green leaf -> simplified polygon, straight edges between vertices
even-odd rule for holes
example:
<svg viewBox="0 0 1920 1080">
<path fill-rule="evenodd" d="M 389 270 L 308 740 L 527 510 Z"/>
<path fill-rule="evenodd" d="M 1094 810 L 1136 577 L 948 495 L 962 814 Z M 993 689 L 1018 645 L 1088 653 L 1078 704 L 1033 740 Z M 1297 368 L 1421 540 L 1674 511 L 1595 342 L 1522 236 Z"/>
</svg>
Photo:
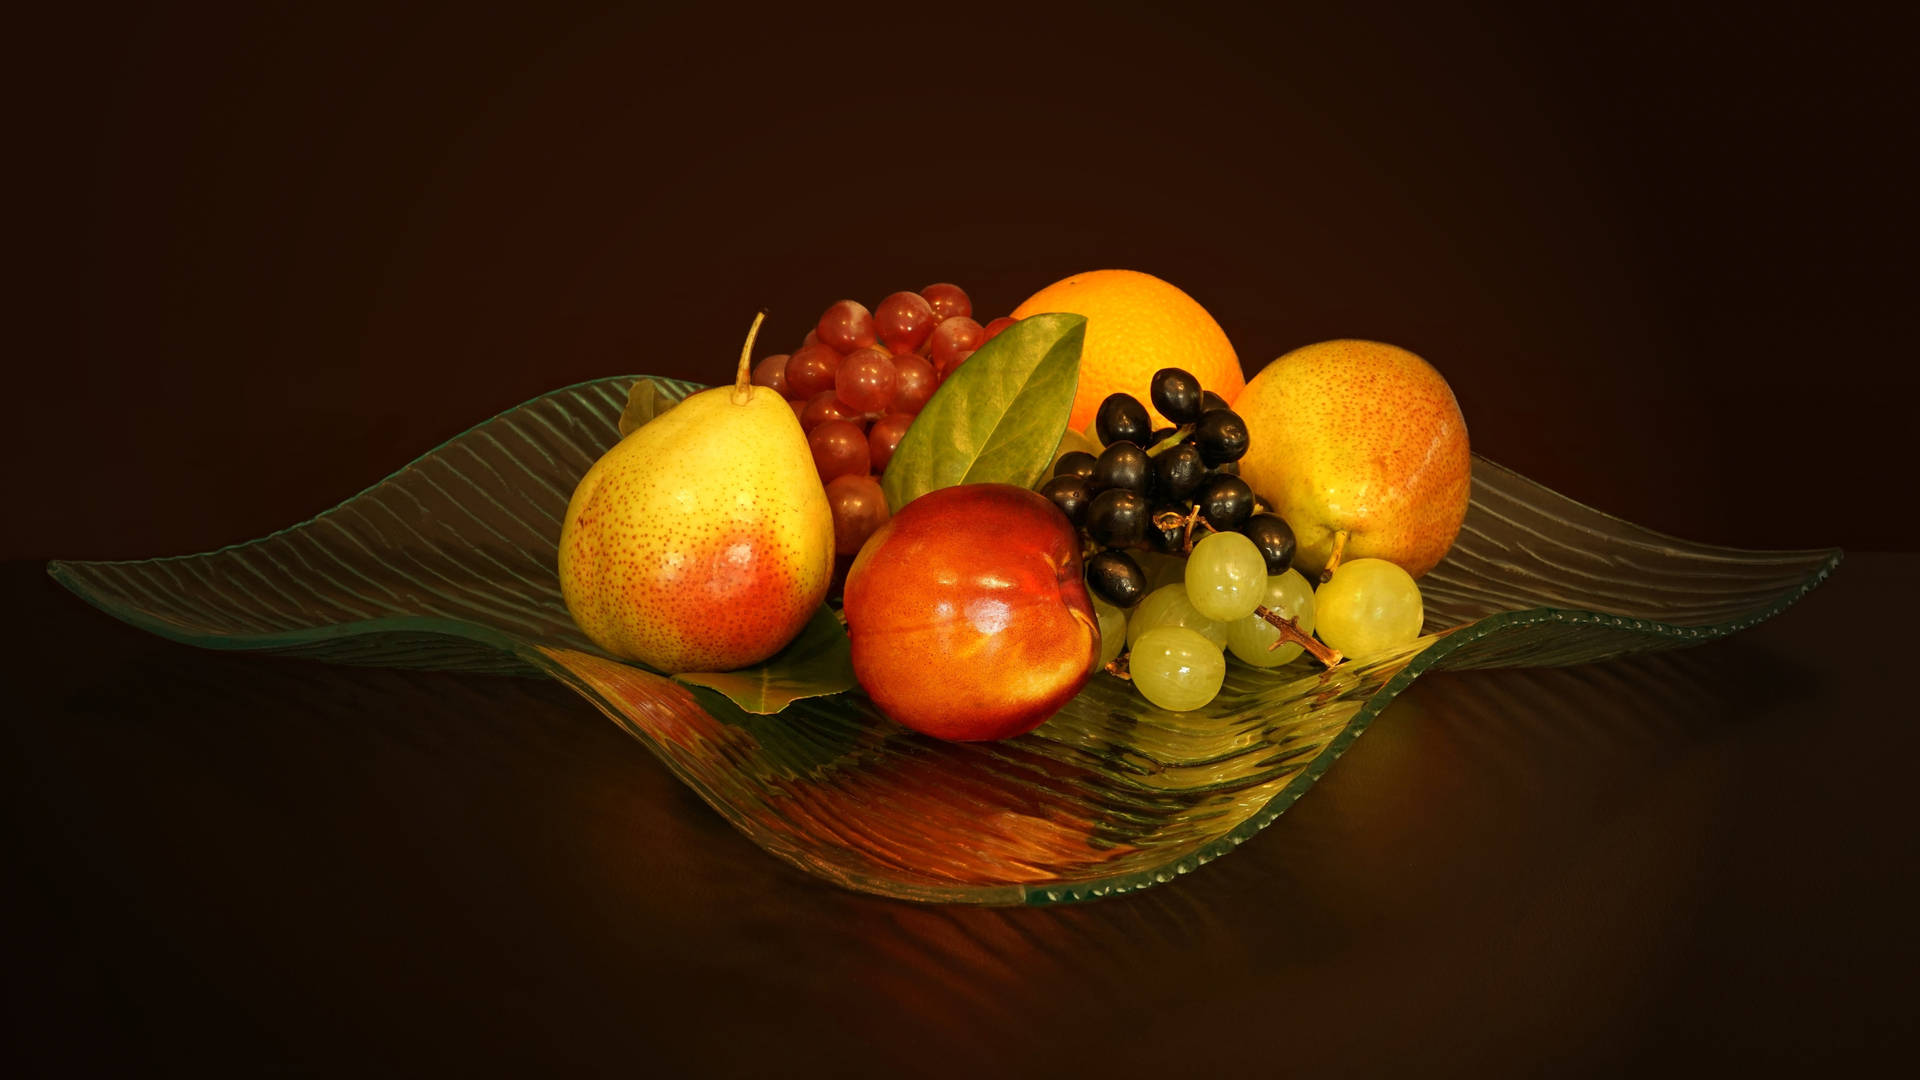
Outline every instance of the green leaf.
<svg viewBox="0 0 1920 1080">
<path fill-rule="evenodd" d="M 1031 489 L 1044 475 L 1065 432 L 1077 386 L 1086 319 L 1075 314 L 1039 314 L 1015 322 L 975 352 L 937 391 L 901 440 L 881 480 L 889 506 L 896 513 L 915 498 L 932 490 L 967 483 L 1008 483 Z"/>
<path fill-rule="evenodd" d="M 672 407 L 676 401 L 665 396 L 657 385 L 649 378 L 641 377 L 634 382 L 630 390 L 628 401 L 618 421 L 618 429 L 622 439 Z"/>
<path fill-rule="evenodd" d="M 796 699 L 840 693 L 855 687 L 848 636 L 833 610 L 823 605 L 795 639 L 763 665 L 728 672 L 684 673 L 673 676 L 678 681 L 719 691 L 748 713 L 765 715 L 779 712 Z"/>
</svg>

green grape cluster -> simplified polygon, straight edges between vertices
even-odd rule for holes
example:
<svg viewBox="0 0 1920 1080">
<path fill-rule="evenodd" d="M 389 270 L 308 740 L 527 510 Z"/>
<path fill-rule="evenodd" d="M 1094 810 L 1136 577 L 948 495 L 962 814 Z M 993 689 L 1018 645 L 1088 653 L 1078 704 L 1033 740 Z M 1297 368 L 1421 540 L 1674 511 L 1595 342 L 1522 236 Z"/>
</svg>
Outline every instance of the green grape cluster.
<svg viewBox="0 0 1920 1080">
<path fill-rule="evenodd" d="M 1315 594 L 1305 578 L 1292 568 L 1273 576 L 1260 571 L 1249 579 L 1247 565 L 1231 545 L 1207 545 L 1232 534 L 1219 534 L 1198 545 L 1186 565 L 1186 580 L 1160 585 L 1137 605 L 1126 626 L 1130 677 L 1141 694 L 1158 707 L 1181 712 L 1211 703 L 1225 680 L 1226 652 L 1250 666 L 1272 669 L 1297 658 L 1303 650 L 1299 644 L 1279 644 L 1283 633 L 1258 611 L 1263 608 L 1282 619 L 1295 619 L 1302 631 L 1311 633 L 1315 623 Z M 1257 594 L 1246 587 L 1249 580 L 1257 582 Z"/>
</svg>

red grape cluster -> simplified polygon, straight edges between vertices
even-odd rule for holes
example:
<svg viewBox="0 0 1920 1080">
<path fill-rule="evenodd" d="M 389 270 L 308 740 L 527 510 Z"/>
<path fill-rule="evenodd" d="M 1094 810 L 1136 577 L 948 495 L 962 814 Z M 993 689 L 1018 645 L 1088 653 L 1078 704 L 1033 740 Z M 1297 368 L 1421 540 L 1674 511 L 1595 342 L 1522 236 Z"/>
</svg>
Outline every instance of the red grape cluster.
<svg viewBox="0 0 1920 1080">
<path fill-rule="evenodd" d="M 890 515 L 876 476 L 883 471 L 912 421 L 941 384 L 981 345 L 1013 320 L 999 318 L 984 326 L 973 319 L 970 296 L 955 284 L 935 283 L 917 292 L 893 292 L 874 311 L 853 300 L 841 300 L 828 307 L 795 351 L 761 359 L 752 372 L 752 383 L 774 389 L 789 401 L 805 431 L 819 477 L 825 487 L 834 519 L 836 554 L 844 565 Z"/>
</svg>

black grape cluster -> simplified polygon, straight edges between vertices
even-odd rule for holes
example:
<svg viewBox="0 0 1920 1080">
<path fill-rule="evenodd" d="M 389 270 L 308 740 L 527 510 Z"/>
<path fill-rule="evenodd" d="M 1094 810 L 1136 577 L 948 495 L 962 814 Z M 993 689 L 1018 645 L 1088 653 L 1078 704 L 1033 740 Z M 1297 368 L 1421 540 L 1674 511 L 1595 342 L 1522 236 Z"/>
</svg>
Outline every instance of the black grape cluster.
<svg viewBox="0 0 1920 1080">
<path fill-rule="evenodd" d="M 1134 606 L 1147 593 L 1147 576 L 1132 551 L 1148 550 L 1183 558 L 1206 532 L 1240 532 L 1252 540 L 1265 559 L 1269 576 L 1286 572 L 1296 547 L 1293 531 L 1280 516 L 1262 511 L 1264 505 L 1238 473 L 1237 464 L 1251 445 L 1247 425 L 1218 394 L 1203 390 L 1195 376 L 1176 367 L 1157 370 L 1150 383 L 1151 403 L 1175 426 L 1153 430 L 1148 409 L 1134 396 L 1119 392 L 1105 398 L 1096 415 L 1095 432 L 1104 448 L 1098 456 L 1078 450 L 1062 455 L 1040 490 L 1071 520 L 1095 552 L 1085 561 L 1088 586 L 1098 597 L 1122 610 Z"/>
</svg>

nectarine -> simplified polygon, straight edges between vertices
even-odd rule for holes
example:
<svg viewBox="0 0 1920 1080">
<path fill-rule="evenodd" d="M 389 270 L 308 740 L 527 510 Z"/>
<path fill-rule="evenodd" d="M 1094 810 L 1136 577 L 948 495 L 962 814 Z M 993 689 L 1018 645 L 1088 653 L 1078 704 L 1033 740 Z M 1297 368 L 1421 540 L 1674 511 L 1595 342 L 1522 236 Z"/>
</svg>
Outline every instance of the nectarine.
<svg viewBox="0 0 1920 1080">
<path fill-rule="evenodd" d="M 1033 491 L 1005 484 L 970 484 L 935 490 L 915 499 L 884 524 L 861 549 L 848 574 L 844 606 L 855 676 L 882 713 L 911 729 L 946 740 L 975 741 L 1005 738 L 1031 731 L 1055 713 L 1083 687 L 1099 663 L 1098 622 L 1083 583 L 1079 540 L 1071 523 L 1049 500 Z"/>
</svg>

